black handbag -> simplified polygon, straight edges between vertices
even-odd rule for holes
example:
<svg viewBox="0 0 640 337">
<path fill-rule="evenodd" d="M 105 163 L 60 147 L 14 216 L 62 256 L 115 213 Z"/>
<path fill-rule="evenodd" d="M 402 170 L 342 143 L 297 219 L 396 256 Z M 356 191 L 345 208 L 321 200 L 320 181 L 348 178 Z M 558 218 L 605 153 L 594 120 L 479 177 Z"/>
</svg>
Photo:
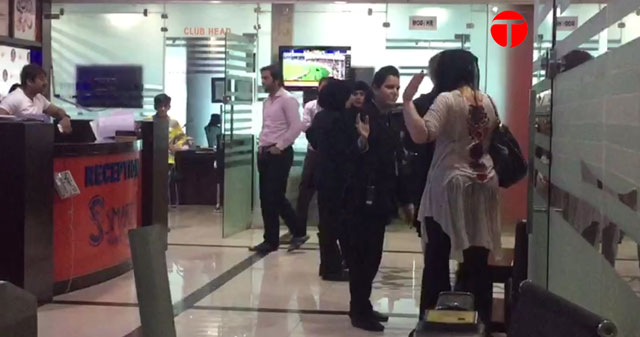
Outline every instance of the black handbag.
<svg viewBox="0 0 640 337">
<path fill-rule="evenodd" d="M 499 124 L 492 134 L 490 143 L 489 152 L 494 164 L 494 168 L 498 177 L 499 187 L 507 188 L 517 183 L 527 175 L 528 169 L 528 164 L 522 153 L 521 149 L 517 141 L 507 126 L 501 123 L 493 100 L 489 98 L 496 114 Z"/>
</svg>

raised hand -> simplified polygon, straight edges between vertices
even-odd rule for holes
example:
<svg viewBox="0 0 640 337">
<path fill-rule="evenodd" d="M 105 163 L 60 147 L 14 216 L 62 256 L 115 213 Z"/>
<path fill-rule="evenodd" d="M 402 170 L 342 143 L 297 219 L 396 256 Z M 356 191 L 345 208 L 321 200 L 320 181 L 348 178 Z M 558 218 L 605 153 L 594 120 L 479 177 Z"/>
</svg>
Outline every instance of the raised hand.
<svg viewBox="0 0 640 337">
<path fill-rule="evenodd" d="M 411 102 L 415 96 L 425 76 L 424 72 L 419 74 L 415 74 L 405 89 L 403 95 L 403 102 L 406 103 Z"/>
<path fill-rule="evenodd" d="M 356 117 L 356 127 L 359 135 L 367 140 L 371 132 L 370 131 L 369 116 L 365 116 L 365 117 L 364 121 L 362 121 L 361 116 L 359 113 Z"/>
</svg>

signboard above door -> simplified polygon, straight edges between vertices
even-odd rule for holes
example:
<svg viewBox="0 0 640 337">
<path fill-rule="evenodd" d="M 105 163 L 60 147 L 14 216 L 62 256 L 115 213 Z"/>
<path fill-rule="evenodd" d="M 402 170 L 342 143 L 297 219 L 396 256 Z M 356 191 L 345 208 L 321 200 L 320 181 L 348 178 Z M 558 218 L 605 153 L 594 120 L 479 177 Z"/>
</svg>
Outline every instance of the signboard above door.
<svg viewBox="0 0 640 337">
<path fill-rule="evenodd" d="M 576 16 L 560 16 L 558 17 L 557 18 L 557 30 L 564 31 L 572 31 L 578 28 L 578 17 Z"/>
<path fill-rule="evenodd" d="M 410 16 L 410 21 L 409 30 L 437 30 L 437 16 Z"/>
</svg>

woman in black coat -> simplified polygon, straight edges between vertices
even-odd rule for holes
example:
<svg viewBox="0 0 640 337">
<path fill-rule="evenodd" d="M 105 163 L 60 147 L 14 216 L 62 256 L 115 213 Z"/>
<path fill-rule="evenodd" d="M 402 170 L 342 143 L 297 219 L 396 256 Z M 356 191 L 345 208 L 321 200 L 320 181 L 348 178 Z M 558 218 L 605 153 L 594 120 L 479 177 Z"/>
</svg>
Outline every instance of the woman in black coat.
<svg viewBox="0 0 640 337">
<path fill-rule="evenodd" d="M 353 115 L 347 112 L 346 106 L 352 91 L 345 81 L 331 80 L 319 94 L 318 103 L 322 109 L 315 117 L 313 123 L 307 133 L 307 138 L 313 147 L 319 154 L 319 161 L 315 179 L 318 191 L 320 256 L 321 257 L 320 274 L 324 280 L 337 281 L 348 281 L 348 275 L 344 270 L 342 254 L 337 242 L 342 240 L 340 247 L 345 247 L 343 222 L 345 209 L 345 190 L 354 173 L 355 161 L 361 152 L 358 140 L 359 136 Z"/>
</svg>

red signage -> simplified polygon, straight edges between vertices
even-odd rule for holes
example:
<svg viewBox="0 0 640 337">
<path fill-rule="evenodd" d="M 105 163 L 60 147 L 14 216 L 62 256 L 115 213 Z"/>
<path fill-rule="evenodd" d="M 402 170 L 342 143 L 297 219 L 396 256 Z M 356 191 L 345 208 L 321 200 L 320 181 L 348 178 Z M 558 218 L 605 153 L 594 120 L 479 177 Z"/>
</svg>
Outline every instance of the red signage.
<svg viewBox="0 0 640 337">
<path fill-rule="evenodd" d="M 513 48 L 521 44 L 526 38 L 528 30 L 528 26 L 526 20 L 520 13 L 513 11 L 503 11 L 496 16 L 493 20 L 493 24 L 490 31 L 492 37 L 496 43 L 503 47 Z"/>
<path fill-rule="evenodd" d="M 231 32 L 231 28 L 215 27 L 185 27 L 183 31 L 185 36 L 223 36 Z"/>
<path fill-rule="evenodd" d="M 130 251 L 128 239 L 128 230 L 136 228 L 141 221 L 141 179 L 140 152 L 95 156 L 54 158 L 54 173 L 69 170 L 80 190 L 80 194 L 63 200 L 56 195 L 54 199 L 54 277 L 56 282 L 69 280 L 76 277 L 87 275 L 118 265 L 130 259 Z"/>
</svg>

